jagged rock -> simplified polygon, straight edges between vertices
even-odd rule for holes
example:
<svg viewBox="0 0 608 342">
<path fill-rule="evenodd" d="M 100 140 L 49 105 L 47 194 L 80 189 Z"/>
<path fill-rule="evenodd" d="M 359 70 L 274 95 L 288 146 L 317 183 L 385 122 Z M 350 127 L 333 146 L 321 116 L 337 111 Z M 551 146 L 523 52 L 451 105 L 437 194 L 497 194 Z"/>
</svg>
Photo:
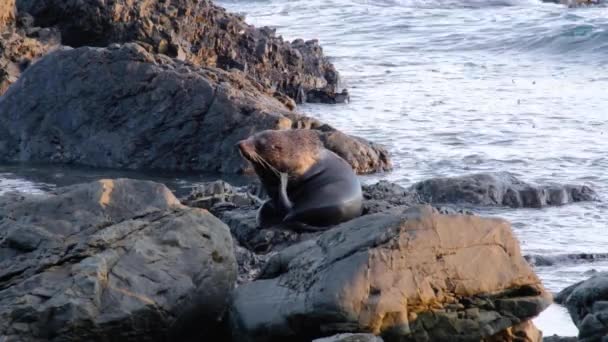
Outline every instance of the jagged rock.
<svg viewBox="0 0 608 342">
<path fill-rule="evenodd" d="M 164 185 L 151 182 L 120 179 L 107 180 L 61 188 L 49 195 L 25 195 L 14 193 L 0 196 L 0 341 L 109 341 L 128 340 L 165 341 L 170 338 L 178 341 L 199 340 L 212 337 L 225 310 L 228 298 L 236 278 L 236 265 L 229 228 L 205 210 L 182 206 Z"/>
<path fill-rule="evenodd" d="M 261 272 L 263 267 L 269 258 L 273 254 L 257 254 L 241 246 L 237 245 L 235 249 L 236 259 L 238 267 L 238 271 L 237 284 L 241 284 L 249 282 L 257 278 Z"/>
<path fill-rule="evenodd" d="M 578 338 L 574 337 L 562 337 L 557 335 L 553 335 L 551 336 L 545 337 L 543 338 L 543 342 L 578 342 Z"/>
<path fill-rule="evenodd" d="M 334 133 L 340 136 L 340 142 L 327 147 L 342 155 L 350 152 L 347 159 L 359 173 L 385 169 L 388 162 L 386 151 L 374 144 L 367 144 L 360 139 L 337 133 L 333 128 L 291 111 L 278 101 L 261 93 L 259 87 L 237 70 L 229 73 L 215 68 L 199 68 L 162 55 L 151 54 L 136 43 L 106 48 L 93 48 L 87 47 L 51 53 L 28 69 L 0 100 L 0 160 L 67 163 L 101 167 L 239 172 L 250 170 L 250 166 L 239 154 L 235 144 L 255 132 L 267 129 L 303 128 L 322 129 L 319 134 L 325 135 Z"/>
<path fill-rule="evenodd" d="M 486 339 L 487 342 L 542 342 L 542 332 L 533 324 L 531 320 L 527 320 L 503 331 L 503 332 Z"/>
<path fill-rule="evenodd" d="M 499 172 L 495 173 L 482 173 L 458 177 L 436 178 L 420 182 L 413 185 L 410 190 L 417 192 L 421 199 L 428 203 L 447 203 L 463 205 L 504 206 L 515 208 L 529 207 L 534 208 L 556 205 L 562 205 L 575 202 L 599 200 L 597 195 L 590 187 L 583 185 L 564 185 L 554 184 L 538 186 L 524 182 L 507 172 Z"/>
<path fill-rule="evenodd" d="M 63 35 L 64 44 L 74 47 L 89 46 L 104 47 L 113 43 L 142 42 L 150 52 L 159 53 L 191 62 L 199 66 L 218 67 L 226 70 L 235 69 L 241 70 L 261 84 L 268 93 L 280 92 L 299 102 L 305 101 L 309 91 L 324 93 L 329 97 L 336 92 L 339 76 L 333 65 L 328 61 L 316 40 L 287 42 L 276 36 L 274 30 L 266 27 L 259 29 L 247 24 L 241 16 L 231 14 L 207 0 L 196 1 L 184 0 L 146 0 L 134 2 L 129 0 L 115 0 L 111 2 L 70 0 L 17 0 L 19 10 L 33 15 L 37 25 L 48 27 L 58 27 Z"/>
<path fill-rule="evenodd" d="M 0 33 L 5 28 L 10 25 L 14 22 L 16 13 L 15 0 L 3 0 L 0 4 Z"/>
<path fill-rule="evenodd" d="M 417 207 L 406 210 L 368 215 L 342 224 L 314 238 L 292 246 L 272 257 L 258 280 L 242 285 L 235 290 L 230 316 L 232 331 L 238 341 L 271 341 L 280 340 L 305 341 L 338 333 L 355 332 L 382 334 L 385 341 L 477 341 L 490 338 L 534 317 L 550 304 L 550 297 L 520 253 L 519 245 L 506 221 L 498 219 L 486 219 L 473 216 L 444 216 L 429 207 Z"/>
<path fill-rule="evenodd" d="M 371 214 L 385 211 L 399 207 L 408 207 L 416 205 L 423 204 L 423 202 L 418 194 L 403 187 L 397 184 L 382 180 L 372 185 L 363 185 L 364 205 L 364 214 Z"/>
<path fill-rule="evenodd" d="M 371 334 L 340 334 L 329 337 L 322 338 L 316 339 L 312 342 L 383 342 L 382 338 Z"/>
<path fill-rule="evenodd" d="M 59 47 L 61 38 L 58 31 L 54 29 L 33 27 L 30 18 L 25 14 L 16 19 L 15 0 L 2 0 L 0 3 L 0 96 L 4 93 L 11 84 L 15 82 L 23 71 L 40 57 Z"/>
<path fill-rule="evenodd" d="M 557 295 L 555 301 L 567 307 L 568 311 L 579 331 L 578 340 L 585 342 L 591 342 L 603 340 L 608 336 L 608 272 L 600 272 L 589 279 L 578 283 L 566 288 Z"/>
<path fill-rule="evenodd" d="M 307 95 L 306 102 L 311 103 L 329 103 L 331 104 L 346 103 L 350 101 L 350 97 L 349 93 L 347 89 L 343 89 L 342 92 L 338 93 L 316 90 L 309 91 Z"/>
<path fill-rule="evenodd" d="M 525 258 L 531 265 L 536 266 L 551 266 L 557 264 L 589 263 L 599 261 L 608 260 L 608 253 L 574 253 L 570 254 L 544 255 L 526 255 Z"/>
<path fill-rule="evenodd" d="M 325 147 L 334 152 L 349 163 L 358 173 L 363 174 L 371 173 L 383 170 L 388 170 L 392 167 L 386 151 L 383 147 L 368 141 L 362 138 L 354 137 L 345 134 L 330 127 L 319 127 L 321 141 L 324 143 Z"/>
</svg>

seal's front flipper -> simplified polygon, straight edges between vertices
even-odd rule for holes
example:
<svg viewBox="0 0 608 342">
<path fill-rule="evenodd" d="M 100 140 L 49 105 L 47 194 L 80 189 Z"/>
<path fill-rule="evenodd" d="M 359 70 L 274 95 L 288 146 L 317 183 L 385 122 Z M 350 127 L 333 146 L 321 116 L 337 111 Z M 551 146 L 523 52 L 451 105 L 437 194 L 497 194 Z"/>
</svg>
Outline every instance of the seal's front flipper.
<svg viewBox="0 0 608 342">
<path fill-rule="evenodd" d="M 312 232 L 316 232 L 328 230 L 330 227 L 327 226 L 323 227 L 312 226 L 302 222 L 298 221 L 294 221 L 290 219 L 288 214 L 288 216 L 282 221 L 282 226 L 287 229 L 295 231 L 301 233 Z"/>
<path fill-rule="evenodd" d="M 278 210 L 273 204 L 271 200 L 267 200 L 258 210 L 256 219 L 258 227 L 262 228 L 266 228 L 274 226 L 282 222 L 286 213 L 282 210 Z"/>
<path fill-rule="evenodd" d="M 288 211 L 293 208 L 293 204 L 292 203 L 289 199 L 287 193 L 288 177 L 290 176 L 286 173 L 281 173 L 280 175 L 280 179 L 279 198 L 280 202 L 284 207 Z"/>
</svg>

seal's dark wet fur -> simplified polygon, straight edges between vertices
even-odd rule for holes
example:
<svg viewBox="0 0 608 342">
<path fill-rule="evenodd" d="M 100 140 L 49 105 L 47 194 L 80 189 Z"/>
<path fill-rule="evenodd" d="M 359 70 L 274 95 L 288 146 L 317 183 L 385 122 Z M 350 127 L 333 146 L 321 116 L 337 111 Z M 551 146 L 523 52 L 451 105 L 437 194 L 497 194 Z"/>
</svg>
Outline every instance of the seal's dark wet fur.
<svg viewBox="0 0 608 342">
<path fill-rule="evenodd" d="M 259 226 L 268 226 L 283 222 L 299 222 L 314 226 L 327 226 L 346 221 L 361 215 L 362 207 L 362 195 L 360 182 L 352 168 L 347 162 L 332 152 L 324 148 L 316 132 L 311 130 L 269 130 L 258 133 L 238 144 L 241 154 L 251 162 L 270 198 L 259 210 L 258 219 Z M 281 190 L 281 174 L 288 174 L 285 196 Z"/>
</svg>

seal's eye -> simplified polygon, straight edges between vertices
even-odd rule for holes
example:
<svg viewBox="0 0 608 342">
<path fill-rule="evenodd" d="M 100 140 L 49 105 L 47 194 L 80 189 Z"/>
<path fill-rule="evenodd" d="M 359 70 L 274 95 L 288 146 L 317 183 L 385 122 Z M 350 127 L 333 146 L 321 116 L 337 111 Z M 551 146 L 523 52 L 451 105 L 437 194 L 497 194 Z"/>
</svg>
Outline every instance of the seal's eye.
<svg viewBox="0 0 608 342">
<path fill-rule="evenodd" d="M 282 150 L 281 146 L 279 145 L 273 145 L 270 147 L 274 150 L 278 150 L 278 151 Z"/>
</svg>

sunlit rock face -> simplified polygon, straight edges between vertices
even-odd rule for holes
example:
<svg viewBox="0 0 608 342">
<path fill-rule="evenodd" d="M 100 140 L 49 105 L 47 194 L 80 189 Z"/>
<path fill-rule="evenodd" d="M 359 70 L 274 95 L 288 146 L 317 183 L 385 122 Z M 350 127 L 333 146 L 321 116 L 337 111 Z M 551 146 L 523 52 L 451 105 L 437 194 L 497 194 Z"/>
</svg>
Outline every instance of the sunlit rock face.
<svg viewBox="0 0 608 342">
<path fill-rule="evenodd" d="M 268 94 L 276 92 L 290 97 L 298 102 L 306 100 L 308 92 L 327 94 L 329 98 L 335 98 L 339 77 L 337 71 L 325 56 L 317 41 L 296 40 L 290 43 L 275 35 L 275 30 L 268 28 L 258 29 L 246 23 L 242 17 L 231 13 L 207 0 L 200 1 L 182 0 L 143 0 L 139 1 L 117 0 L 111 2 L 67 0 L 17 0 L 19 12 L 30 13 L 35 19 L 38 26 L 59 28 L 63 37 L 63 44 L 73 47 L 90 46 L 104 47 L 113 43 L 139 42 L 151 52 L 178 58 L 202 67 L 217 67 L 226 70 L 239 69 L 261 85 Z"/>
<path fill-rule="evenodd" d="M 551 303 L 551 297 L 520 253 L 519 245 L 508 223 L 499 219 L 489 219 L 468 215 L 442 215 L 430 207 L 423 206 L 368 215 L 340 225 L 314 238 L 292 246 L 280 252 L 269 261 L 259 280 L 240 286 L 235 292 L 231 312 L 232 330 L 238 341 L 271 341 L 282 339 L 308 340 L 337 333 L 352 332 L 366 332 L 381 336 L 387 341 L 498 341 L 517 332 L 529 336 L 529 341 L 537 341 L 541 336 L 535 328 L 526 322 L 537 315 Z"/>
<path fill-rule="evenodd" d="M 183 206 L 164 185 L 151 182 L 122 179 L 100 181 L 63 188 L 46 195 L 8 194 L 0 197 L 0 341 L 97 341 L 138 340 L 155 341 L 199 339 L 219 333 L 218 323 L 226 308 L 228 298 L 236 278 L 236 264 L 229 230 L 224 224 L 206 211 Z"/>
<path fill-rule="evenodd" d="M 57 30 L 50 28 L 43 29 L 38 27 L 34 27 L 32 18 L 25 15 L 18 17 L 16 9 L 15 0 L 2 0 L 0 3 L 0 96 L 4 93 L 10 85 L 14 83 L 25 69 L 43 55 L 57 48 L 60 43 L 60 36 Z"/>
<path fill-rule="evenodd" d="M 16 13 L 15 0 L 3 0 L 0 4 L 0 31 L 1 31 L 14 22 Z"/>
</svg>

